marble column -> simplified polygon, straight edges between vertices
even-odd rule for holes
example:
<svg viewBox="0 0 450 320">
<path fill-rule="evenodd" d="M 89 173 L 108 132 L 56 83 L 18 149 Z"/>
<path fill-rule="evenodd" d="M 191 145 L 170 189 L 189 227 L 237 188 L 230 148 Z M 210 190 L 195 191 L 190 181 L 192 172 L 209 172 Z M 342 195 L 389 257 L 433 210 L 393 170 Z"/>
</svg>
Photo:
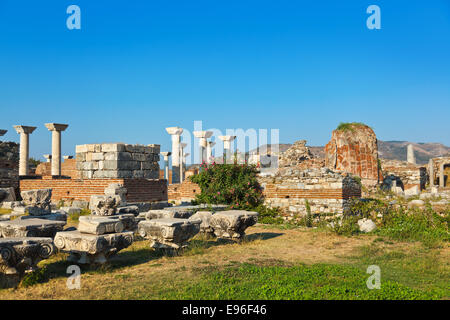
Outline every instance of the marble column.
<svg viewBox="0 0 450 320">
<path fill-rule="evenodd" d="M 52 132 L 52 148 L 51 171 L 51 176 L 61 176 L 61 132 L 67 130 L 65 129 L 69 126 L 66 124 L 48 123 L 44 125 L 48 128 L 48 130 Z"/>
<path fill-rule="evenodd" d="M 180 165 L 181 161 L 180 154 L 180 145 L 181 135 L 183 131 L 183 129 L 179 127 L 169 127 L 167 128 L 166 129 L 167 133 L 171 135 L 172 141 L 172 153 L 171 151 L 172 157 L 172 183 L 180 183 L 180 175 L 179 177 L 180 169 Z"/>
<path fill-rule="evenodd" d="M 432 159 L 430 159 L 429 162 L 429 186 L 432 187 L 434 186 L 434 164 Z"/>
<path fill-rule="evenodd" d="M 414 153 L 414 148 L 412 144 L 409 144 L 407 147 L 407 162 L 412 164 L 416 164 L 416 161 Z"/>
<path fill-rule="evenodd" d="M 208 141 L 207 143 L 206 156 L 206 160 L 208 164 L 212 163 L 212 149 L 216 143 L 212 141 Z"/>
<path fill-rule="evenodd" d="M 20 134 L 20 147 L 19 170 L 19 176 L 25 176 L 29 175 L 29 168 L 28 164 L 29 160 L 29 134 L 31 134 L 36 128 L 36 127 L 16 125 L 14 127 L 16 131 L 16 132 Z"/>
<path fill-rule="evenodd" d="M 232 155 L 231 148 L 231 142 L 237 137 L 235 136 L 228 135 L 226 136 L 219 136 L 219 140 L 220 138 L 223 142 L 224 148 L 224 155 L 225 163 L 229 160 L 230 160 Z"/>
<path fill-rule="evenodd" d="M 439 169 L 439 187 L 443 188 L 444 186 L 444 163 L 441 163 Z"/>
<path fill-rule="evenodd" d="M 182 183 L 184 180 L 184 175 L 185 177 L 184 170 L 184 148 L 188 145 L 185 143 L 181 143 L 180 146 L 180 182 Z"/>
<path fill-rule="evenodd" d="M 171 152 L 161 152 L 164 158 L 164 179 L 168 180 L 167 181 L 167 184 L 169 184 L 169 157 L 171 154 Z"/>
<path fill-rule="evenodd" d="M 211 137 L 213 133 L 212 131 L 194 131 L 193 133 L 195 137 L 197 137 L 199 140 L 199 144 L 200 162 L 201 164 L 207 161 L 206 157 L 207 139 Z"/>
<path fill-rule="evenodd" d="M 42 156 L 46 159 L 46 163 L 47 161 L 48 163 L 52 161 L 51 160 L 52 156 L 49 154 L 45 154 Z"/>
</svg>

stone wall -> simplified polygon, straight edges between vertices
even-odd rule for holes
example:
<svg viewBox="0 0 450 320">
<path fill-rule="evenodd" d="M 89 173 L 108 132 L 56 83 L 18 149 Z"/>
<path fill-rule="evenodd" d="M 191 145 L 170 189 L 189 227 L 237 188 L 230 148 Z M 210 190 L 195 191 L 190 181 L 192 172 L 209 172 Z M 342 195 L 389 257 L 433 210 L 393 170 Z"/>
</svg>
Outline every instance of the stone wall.
<svg viewBox="0 0 450 320">
<path fill-rule="evenodd" d="M 349 175 L 337 173 L 325 168 L 316 168 L 303 170 L 294 167 L 279 169 L 279 170 L 272 174 L 264 176 L 259 176 L 258 180 L 262 187 L 266 205 L 273 207 L 280 208 L 285 216 L 306 215 L 306 200 L 308 201 L 312 213 L 343 213 L 346 208 L 350 199 L 356 197 L 361 197 L 361 184 L 354 178 Z"/>
<path fill-rule="evenodd" d="M 76 146 L 76 167 L 80 174 L 80 178 L 90 179 L 117 178 L 136 178 L 159 179 L 159 161 L 160 145 L 150 145 L 146 146 L 140 145 L 134 145 L 119 143 L 110 143 L 108 144 L 94 144 L 80 145 Z"/>
<path fill-rule="evenodd" d="M 392 176 L 396 177 L 397 186 L 402 187 L 403 190 L 407 190 L 413 188 L 417 186 L 420 190 L 424 190 L 428 180 L 428 176 L 426 167 L 409 163 L 404 161 L 392 160 L 381 160 L 383 176 L 385 178 L 391 179 L 391 175 Z"/>
<path fill-rule="evenodd" d="M 12 142 L 0 142 L 0 188 L 13 187 L 17 189 L 19 185 L 18 167 L 19 157 L 19 144 Z"/>
<path fill-rule="evenodd" d="M 92 195 L 103 195 L 105 188 L 112 183 L 122 184 L 127 190 L 126 198 L 128 202 L 144 202 L 167 201 L 167 186 L 165 180 L 152 180 L 140 178 L 128 179 L 81 179 L 59 178 L 48 176 L 40 178 L 20 180 L 20 191 L 52 188 L 52 201 L 56 202 L 60 200 L 82 200 L 89 201 Z"/>
<path fill-rule="evenodd" d="M 373 130 L 369 127 L 365 125 L 355 124 L 348 124 L 345 128 L 337 129 L 332 132 L 332 137 L 330 141 L 325 147 L 325 160 L 326 166 L 332 170 L 354 174 L 359 176 L 362 180 L 363 184 L 368 185 L 374 185 L 378 183 L 380 175 L 378 165 L 378 154 L 377 139 Z"/>
</svg>

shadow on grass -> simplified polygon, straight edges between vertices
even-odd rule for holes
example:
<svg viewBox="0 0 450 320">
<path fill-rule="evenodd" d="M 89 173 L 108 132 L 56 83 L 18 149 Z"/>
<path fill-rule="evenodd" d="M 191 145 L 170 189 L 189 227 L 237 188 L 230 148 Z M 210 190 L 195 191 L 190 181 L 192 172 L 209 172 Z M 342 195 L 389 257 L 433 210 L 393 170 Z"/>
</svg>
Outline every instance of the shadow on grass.
<svg viewBox="0 0 450 320">
<path fill-rule="evenodd" d="M 284 233 L 265 232 L 260 232 L 262 233 L 255 233 L 248 235 L 245 236 L 244 241 L 248 241 L 263 240 L 267 240 L 278 237 L 284 235 Z"/>
</svg>

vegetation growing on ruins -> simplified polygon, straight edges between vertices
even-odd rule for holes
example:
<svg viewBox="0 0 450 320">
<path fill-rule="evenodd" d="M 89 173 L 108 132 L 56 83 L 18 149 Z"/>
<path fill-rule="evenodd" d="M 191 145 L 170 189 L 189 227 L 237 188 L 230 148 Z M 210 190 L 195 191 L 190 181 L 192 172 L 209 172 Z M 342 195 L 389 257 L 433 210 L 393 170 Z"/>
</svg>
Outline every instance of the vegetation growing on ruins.
<svg viewBox="0 0 450 320">
<path fill-rule="evenodd" d="M 349 122 L 347 123 L 341 122 L 336 129 L 336 130 L 341 131 L 355 131 L 356 128 L 361 127 L 367 127 L 371 128 L 369 126 L 363 123 L 359 122 Z"/>
<path fill-rule="evenodd" d="M 244 164 L 237 164 L 236 162 L 232 164 L 218 164 L 214 163 L 210 164 L 203 163 L 200 168 L 200 172 L 190 177 L 191 181 L 198 184 L 201 189 L 201 193 L 196 195 L 195 203 L 214 204 L 228 204 L 230 209 L 234 209 L 251 210 L 256 211 L 260 214 L 259 221 L 263 223 L 281 223 L 282 219 L 278 217 L 279 213 L 278 210 L 264 206 L 262 191 L 256 177 L 258 171 L 256 165 Z"/>
</svg>

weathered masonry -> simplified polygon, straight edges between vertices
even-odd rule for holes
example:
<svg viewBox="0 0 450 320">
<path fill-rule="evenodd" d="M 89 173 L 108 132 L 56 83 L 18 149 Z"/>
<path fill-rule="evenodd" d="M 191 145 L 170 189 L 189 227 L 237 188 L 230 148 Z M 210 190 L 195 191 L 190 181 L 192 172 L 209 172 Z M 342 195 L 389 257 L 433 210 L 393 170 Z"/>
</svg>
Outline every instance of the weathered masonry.
<svg viewBox="0 0 450 320">
<path fill-rule="evenodd" d="M 325 168 L 316 168 L 303 170 L 293 167 L 290 168 L 280 169 L 274 174 L 259 177 L 258 180 L 262 187 L 266 205 L 273 207 L 280 208 L 284 215 L 292 216 L 296 214 L 301 216 L 307 214 L 306 203 L 308 203 L 311 209 L 311 213 L 328 213 L 332 214 L 343 213 L 347 207 L 349 200 L 355 197 L 361 197 L 361 183 L 350 175 L 337 173 Z"/>
<path fill-rule="evenodd" d="M 96 144 L 80 145 L 76 147 L 77 153 L 75 163 L 73 159 L 68 159 L 61 165 L 61 176 L 48 175 L 49 171 L 47 165 L 41 167 L 39 171 L 46 175 L 20 179 L 20 190 L 46 189 L 52 188 L 52 201 L 65 200 L 89 200 L 91 195 L 103 194 L 105 188 L 112 183 L 122 184 L 127 189 L 126 200 L 130 202 L 146 202 L 167 201 L 167 181 L 159 179 L 159 145 L 132 145 L 121 143 L 109 143 L 107 144 Z M 67 165 L 63 164 L 67 161 Z"/>
</svg>

